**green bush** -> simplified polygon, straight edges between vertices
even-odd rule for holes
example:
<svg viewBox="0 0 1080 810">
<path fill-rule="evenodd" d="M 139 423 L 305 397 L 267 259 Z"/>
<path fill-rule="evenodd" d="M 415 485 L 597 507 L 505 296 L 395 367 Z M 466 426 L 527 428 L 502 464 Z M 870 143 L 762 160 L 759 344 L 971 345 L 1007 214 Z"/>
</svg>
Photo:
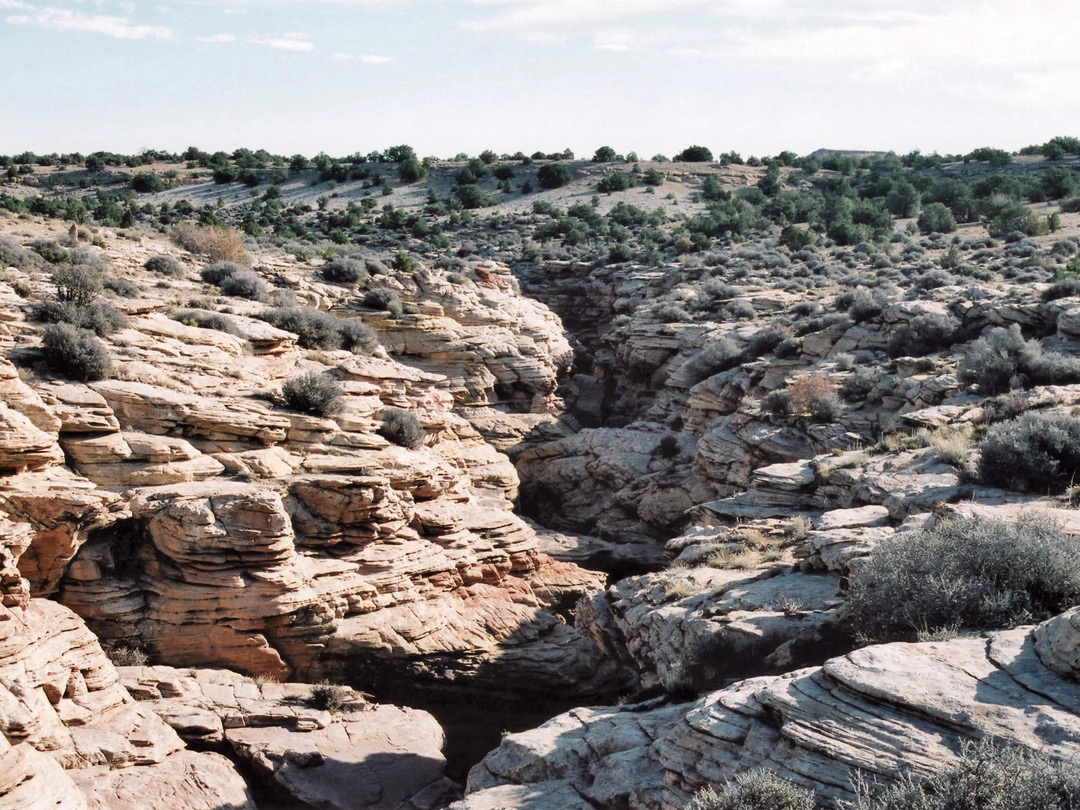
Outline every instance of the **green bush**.
<svg viewBox="0 0 1080 810">
<path fill-rule="evenodd" d="M 877 545 L 864 565 L 852 576 L 848 602 L 850 627 L 859 635 L 872 641 L 911 637 L 915 633 L 961 628 L 984 629 L 1008 628 L 1049 618 L 1080 601 L 1080 542 L 1063 534 L 1055 524 L 1029 515 L 1015 525 L 983 518 L 945 520 L 932 529 L 903 533 Z"/>
<path fill-rule="evenodd" d="M 44 239 L 36 239 L 30 245 L 30 249 L 36 253 L 43 259 L 51 264 L 62 264 L 70 261 L 71 256 L 69 252 L 54 240 Z"/>
<path fill-rule="evenodd" d="M 461 203 L 464 208 L 469 209 L 474 209 L 493 206 L 497 201 L 493 196 L 476 185 L 456 185 L 453 190 L 454 195 Z"/>
<path fill-rule="evenodd" d="M 282 396 L 286 406 L 291 410 L 322 417 L 329 417 L 341 409 L 342 388 L 333 378 L 326 374 L 312 371 L 289 379 L 282 385 Z"/>
<path fill-rule="evenodd" d="M 964 745 L 961 759 L 920 782 L 907 775 L 896 784 L 874 795 L 863 789 L 850 810 L 1076 810 L 1080 805 L 1080 772 L 1075 763 L 1053 761 L 1042 753 L 1012 746 L 999 746 L 989 742 Z"/>
<path fill-rule="evenodd" d="M 769 771 L 761 770 L 749 772 L 736 776 L 734 781 L 726 784 L 720 791 L 707 787 L 698 792 L 686 806 L 686 810 L 815 810 L 816 806 L 812 792 Z"/>
<path fill-rule="evenodd" d="M 1050 287 L 1042 292 L 1041 296 L 1041 300 L 1045 302 L 1056 300 L 1067 297 L 1071 297 L 1080 296 L 1080 278 L 1065 278 L 1055 283 Z"/>
<path fill-rule="evenodd" d="M 961 324 L 957 319 L 948 315 L 926 314 L 918 317 L 898 327 L 890 334 L 887 347 L 888 355 L 892 358 L 905 356 L 922 357 L 952 346 L 960 332 Z"/>
<path fill-rule="evenodd" d="M 674 161 L 693 162 L 711 162 L 713 159 L 713 155 L 709 149 L 703 146 L 693 145 L 685 149 L 676 155 Z"/>
<path fill-rule="evenodd" d="M 177 277 L 183 275 L 185 269 L 183 263 L 174 257 L 166 254 L 158 254 L 147 259 L 143 266 L 146 270 L 157 274 Z"/>
<path fill-rule="evenodd" d="M 153 193 L 162 191 L 166 188 L 166 184 L 162 180 L 157 173 L 139 173 L 134 176 L 132 180 L 132 186 L 133 190 L 139 193 Z"/>
<path fill-rule="evenodd" d="M 127 298 L 134 298 L 138 296 L 139 292 L 139 287 L 126 278 L 107 276 L 103 278 L 103 285 L 105 289 L 115 293 L 118 297 Z"/>
<path fill-rule="evenodd" d="M 1000 208 L 986 224 L 987 231 L 993 238 L 1002 238 L 1013 232 L 1020 232 L 1028 236 L 1034 236 L 1047 233 L 1048 227 L 1045 222 L 1026 206 L 1018 202 L 1012 201 L 1007 203 Z"/>
<path fill-rule="evenodd" d="M 332 282 L 349 284 L 362 283 L 368 279 L 369 275 L 365 263 L 355 259 L 340 257 L 333 259 L 322 266 L 321 272 L 325 280 Z"/>
<path fill-rule="evenodd" d="M 52 323 L 64 323 L 91 331 L 100 336 L 108 335 L 126 326 L 127 320 L 125 316 L 108 302 L 94 301 L 85 305 L 79 305 L 69 301 L 50 300 L 35 309 L 34 314 L 37 320 Z"/>
<path fill-rule="evenodd" d="M 1064 414 L 1025 413 L 1018 418 L 992 426 L 979 445 L 981 455 L 979 469 L 980 479 L 990 484 L 1016 490 L 1042 493 L 1061 492 L 1074 483 L 1080 468 L 1080 418 Z"/>
<path fill-rule="evenodd" d="M 739 365 L 744 360 L 744 353 L 735 342 L 727 338 L 721 338 L 708 345 L 688 360 L 685 367 L 690 380 L 693 385 L 711 376 Z"/>
<path fill-rule="evenodd" d="M 108 376 L 110 368 L 109 357 L 103 344 L 91 331 L 66 323 L 57 323 L 46 327 L 42 337 L 42 349 L 47 364 L 54 370 L 71 378 L 85 382 L 103 379 Z"/>
<path fill-rule="evenodd" d="M 358 353 L 370 353 L 379 343 L 373 330 L 357 318 L 340 318 L 323 311 L 305 307 L 289 306 L 271 308 L 260 313 L 258 317 L 276 327 L 297 334 L 300 347 L 311 349 L 334 349 L 343 348 Z"/>
<path fill-rule="evenodd" d="M 398 164 L 399 182 L 406 184 L 410 184 L 420 181 L 428 176 L 428 171 L 416 157 L 412 156 L 405 159 Z"/>
<path fill-rule="evenodd" d="M 957 230 L 957 223 L 951 210 L 941 202 L 931 202 L 924 207 L 917 220 L 919 231 L 924 234 L 937 233 L 950 233 Z"/>
<path fill-rule="evenodd" d="M 366 293 L 362 302 L 363 306 L 372 309 L 388 311 L 395 318 L 400 318 L 404 311 L 402 303 L 397 292 L 387 288 L 375 288 Z"/>
<path fill-rule="evenodd" d="M 99 295 L 103 288 L 103 275 L 96 267 L 80 264 L 65 264 L 54 269 L 52 273 L 52 279 L 57 289 L 57 299 L 62 302 L 70 303 L 77 306 L 84 306 L 89 304 Z"/>
<path fill-rule="evenodd" d="M 210 329 L 234 335 L 239 334 L 231 319 L 219 313 L 198 309 L 182 309 L 172 312 L 171 318 L 187 325 Z"/>
<path fill-rule="evenodd" d="M 635 186 L 636 180 L 633 175 L 623 172 L 616 171 L 599 181 L 597 187 L 598 191 L 602 193 L 608 193 L 625 190 Z"/>
<path fill-rule="evenodd" d="M 223 295 L 239 297 L 256 301 L 264 300 L 268 296 L 269 288 L 266 282 L 249 270 L 244 270 L 223 279 L 219 287 Z"/>
<path fill-rule="evenodd" d="M 540 167 L 537 176 L 541 187 L 548 189 L 552 189 L 559 188 L 568 183 L 572 180 L 572 174 L 569 168 L 561 163 L 551 163 Z"/>
<path fill-rule="evenodd" d="M 6 236 L 0 236 L 0 270 L 10 267 L 14 267 L 21 270 L 36 269 L 41 263 L 40 256 L 23 248 L 11 238 Z"/>
<path fill-rule="evenodd" d="M 977 384 L 982 394 L 999 394 L 1014 388 L 1028 388 L 1038 385 L 1073 383 L 1080 381 L 1080 360 L 1054 352 L 1045 352 L 1037 341 L 1024 339 L 1017 324 L 1006 328 L 995 327 L 986 335 L 971 343 L 962 356 L 958 366 L 958 378 L 963 382 Z"/>
<path fill-rule="evenodd" d="M 243 272 L 247 269 L 238 263 L 228 261 L 217 261 L 203 268 L 200 272 L 200 276 L 203 281 L 216 286 L 220 286 L 225 279 L 235 274 Z"/>
<path fill-rule="evenodd" d="M 395 408 L 389 408 L 383 411 L 381 418 L 382 422 L 378 430 L 378 434 L 395 444 L 411 449 L 418 449 L 423 442 L 425 432 L 418 419 L 412 412 Z"/>
</svg>

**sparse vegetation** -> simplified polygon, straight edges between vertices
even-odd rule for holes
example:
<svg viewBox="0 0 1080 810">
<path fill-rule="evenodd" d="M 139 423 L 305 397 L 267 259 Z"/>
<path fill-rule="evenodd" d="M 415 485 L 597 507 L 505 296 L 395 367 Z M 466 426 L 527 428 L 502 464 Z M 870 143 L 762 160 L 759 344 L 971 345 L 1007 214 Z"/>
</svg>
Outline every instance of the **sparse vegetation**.
<svg viewBox="0 0 1080 810">
<path fill-rule="evenodd" d="M 894 784 L 875 791 L 873 786 L 862 783 L 858 798 L 850 810 L 1074 810 L 1080 806 L 1080 771 L 1073 762 L 1056 761 L 1037 751 L 985 741 L 965 744 L 960 760 L 922 781 L 907 775 Z"/>
<path fill-rule="evenodd" d="M 1080 543 L 1046 520 L 1030 514 L 1016 524 L 981 518 L 945 520 L 932 529 L 905 533 L 876 545 L 867 563 L 852 576 L 849 597 L 849 623 L 854 632 L 870 641 L 909 637 L 918 631 L 955 627 L 981 629 L 1007 628 L 1045 619 L 1080 601 Z"/>
<path fill-rule="evenodd" d="M 1059 493 L 1075 483 L 1080 472 L 1080 417 L 1063 414 L 1026 413 L 1015 419 L 994 425 L 979 445 L 980 456 L 979 473 L 983 481 L 990 484 L 1020 491 L 1047 492 Z"/>
<path fill-rule="evenodd" d="M 67 323 L 56 323 L 46 327 L 42 337 L 42 349 L 46 361 L 52 369 L 68 377 L 85 382 L 103 379 L 108 376 L 110 369 L 109 357 L 104 346 L 92 331 Z"/>
<path fill-rule="evenodd" d="M 317 372 L 309 372 L 287 380 L 282 387 L 282 397 L 286 406 L 291 410 L 322 417 L 329 417 L 340 411 L 342 404 L 342 387 L 328 374 Z"/>
<path fill-rule="evenodd" d="M 700 790 L 686 806 L 686 810 L 814 810 L 817 806 L 812 792 L 767 770 L 759 770 L 741 774 L 718 790 L 708 787 Z"/>
<path fill-rule="evenodd" d="M 397 445 L 411 449 L 418 449 L 423 442 L 425 432 L 416 415 L 409 411 L 395 408 L 388 408 L 382 412 L 381 423 L 377 433 Z"/>
</svg>

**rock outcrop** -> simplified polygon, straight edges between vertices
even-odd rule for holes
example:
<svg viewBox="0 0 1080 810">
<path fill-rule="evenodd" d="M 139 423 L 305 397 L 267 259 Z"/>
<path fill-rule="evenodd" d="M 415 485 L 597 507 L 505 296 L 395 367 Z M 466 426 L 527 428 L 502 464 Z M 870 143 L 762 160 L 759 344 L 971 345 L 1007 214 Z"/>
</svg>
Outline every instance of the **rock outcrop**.
<svg viewBox="0 0 1080 810">
<path fill-rule="evenodd" d="M 575 710 L 527 733 L 510 736 L 470 773 L 467 797 L 454 808 L 541 807 L 545 796 L 558 795 L 565 806 L 677 810 L 702 786 L 720 784 L 742 771 L 764 767 L 815 791 L 818 801 L 833 807 L 853 798 L 851 778 L 857 774 L 888 781 L 903 772 L 924 778 L 956 760 L 963 740 L 988 739 L 1043 751 L 1053 758 L 1075 762 L 1080 750 L 1080 687 L 1076 682 L 1076 609 L 1043 625 L 937 642 L 895 643 L 863 648 L 826 662 L 824 666 L 740 682 L 688 704 Z"/>
</svg>

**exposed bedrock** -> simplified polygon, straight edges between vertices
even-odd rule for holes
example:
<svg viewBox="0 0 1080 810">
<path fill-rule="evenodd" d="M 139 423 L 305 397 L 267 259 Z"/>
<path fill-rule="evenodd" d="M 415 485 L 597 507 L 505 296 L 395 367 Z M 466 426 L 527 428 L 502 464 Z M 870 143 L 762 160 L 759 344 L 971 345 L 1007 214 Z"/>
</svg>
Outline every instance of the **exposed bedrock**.
<svg viewBox="0 0 1080 810">
<path fill-rule="evenodd" d="M 851 778 L 857 774 L 890 780 L 905 772 L 922 778 L 957 760 L 963 740 L 990 739 L 1040 750 L 1057 759 L 1075 761 L 1080 752 L 1080 688 L 1077 684 L 1077 613 L 1075 609 L 1042 625 L 939 642 L 895 643 L 863 648 L 826 662 L 823 666 L 743 681 L 690 703 L 574 710 L 539 728 L 509 737 L 471 772 L 466 799 L 455 807 L 460 810 L 498 807 L 539 808 L 553 795 L 566 807 L 677 810 L 701 786 L 720 783 L 745 769 L 766 768 L 816 791 L 818 800 L 831 807 L 853 798 Z"/>
</svg>

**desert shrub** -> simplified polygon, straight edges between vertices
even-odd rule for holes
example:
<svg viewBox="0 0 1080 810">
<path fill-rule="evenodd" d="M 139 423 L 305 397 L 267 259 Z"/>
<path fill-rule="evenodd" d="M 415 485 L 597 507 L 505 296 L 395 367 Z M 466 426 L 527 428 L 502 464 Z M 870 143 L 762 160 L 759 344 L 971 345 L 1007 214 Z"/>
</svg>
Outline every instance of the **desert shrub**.
<svg viewBox="0 0 1080 810">
<path fill-rule="evenodd" d="M 663 459 L 671 459 L 679 455 L 679 447 L 677 438 L 673 434 L 668 434 L 661 439 L 653 453 Z"/>
<path fill-rule="evenodd" d="M 184 264 L 174 257 L 166 254 L 158 254 L 147 259 L 143 266 L 148 271 L 162 275 L 178 277 L 184 274 Z"/>
<path fill-rule="evenodd" d="M 54 240 L 44 239 L 37 239 L 30 243 L 30 249 L 47 262 L 51 264 L 62 264 L 70 261 L 71 257 L 70 253 L 63 247 Z"/>
<path fill-rule="evenodd" d="M 817 238 L 815 233 L 809 229 L 801 228 L 795 225 L 787 225 L 782 230 L 780 236 L 780 243 L 784 245 L 793 251 L 798 251 L 811 245 L 815 242 Z"/>
<path fill-rule="evenodd" d="M 980 453 L 979 474 L 986 483 L 1023 491 L 1044 492 L 1062 492 L 1073 483 L 1080 470 L 1080 418 L 1071 415 L 1055 414 L 1025 413 L 1018 418 L 992 426 L 979 446 Z"/>
<path fill-rule="evenodd" d="M 688 377 L 693 385 L 714 375 L 739 365 L 744 359 L 744 355 L 738 344 L 727 338 L 721 338 L 708 345 L 689 359 L 685 366 Z"/>
<path fill-rule="evenodd" d="M 983 518 L 960 518 L 943 521 L 932 529 L 904 533 L 877 545 L 867 561 L 852 577 L 849 595 L 849 620 L 854 631 L 867 639 L 878 640 L 907 637 L 916 632 L 966 628 L 979 629 L 1008 628 L 1049 618 L 1080 601 L 1080 544 L 1048 521 L 1029 515 L 1014 524 Z"/>
<path fill-rule="evenodd" d="M 872 292 L 865 290 L 857 289 L 837 296 L 836 303 L 838 310 L 846 305 L 848 316 L 856 323 L 862 323 L 878 317 L 885 306 L 889 303 L 888 296 L 879 291 Z"/>
<path fill-rule="evenodd" d="M 403 305 L 397 292 L 387 288 L 375 288 L 366 293 L 363 300 L 363 306 L 372 309 L 388 311 L 395 318 L 401 317 L 403 313 Z"/>
<path fill-rule="evenodd" d="M 34 310 L 34 316 L 38 320 L 50 323 L 64 323 L 90 331 L 100 336 L 108 335 L 124 327 L 127 322 L 125 316 L 108 302 L 96 301 L 81 306 L 71 302 L 53 299 L 42 304 Z"/>
<path fill-rule="evenodd" d="M 494 206 L 497 202 L 496 198 L 478 186 L 469 184 L 454 186 L 453 193 L 465 209 L 473 209 Z"/>
<path fill-rule="evenodd" d="M 951 233 L 957 230 L 957 224 L 952 211 L 947 206 L 940 202 L 931 202 L 924 206 L 918 217 L 917 224 L 920 232 L 924 234 L 937 233 Z"/>
<path fill-rule="evenodd" d="M 383 411 L 381 418 L 381 424 L 378 430 L 378 434 L 395 444 L 411 449 L 416 449 L 420 447 L 425 436 L 425 432 L 418 419 L 412 412 L 395 408 L 389 408 Z"/>
<path fill-rule="evenodd" d="M 609 250 L 608 260 L 615 263 L 630 261 L 633 257 L 633 253 L 630 247 L 623 243 L 614 243 Z"/>
<path fill-rule="evenodd" d="M 399 181 L 405 184 L 409 184 L 417 182 L 428 176 L 428 171 L 416 157 L 412 156 L 401 161 L 398 165 Z"/>
<path fill-rule="evenodd" d="M 108 355 L 103 344 L 91 331 L 68 323 L 55 323 L 46 328 L 42 337 L 42 347 L 45 360 L 52 369 L 71 378 L 82 381 L 90 381 L 103 379 L 108 376 L 110 365 Z"/>
<path fill-rule="evenodd" d="M 139 293 L 139 289 L 134 283 L 127 279 L 118 277 L 104 277 L 103 282 L 104 288 L 123 298 L 132 298 L 137 297 Z"/>
<path fill-rule="evenodd" d="M 1024 235 L 1033 236 L 1046 233 L 1048 228 L 1045 222 L 1026 206 L 1018 202 L 1009 202 L 1002 206 L 985 225 L 990 236 L 997 238 L 1004 237 L 1014 232 L 1018 232 Z"/>
<path fill-rule="evenodd" d="M 236 327 L 230 318 L 219 313 L 198 309 L 182 309 L 174 311 L 171 315 L 172 319 L 188 325 L 215 330 L 234 335 L 238 334 Z"/>
<path fill-rule="evenodd" d="M 257 316 L 275 327 L 297 334 L 300 347 L 311 349 L 334 349 L 343 348 L 359 353 L 370 353 L 379 343 L 373 330 L 357 318 L 338 318 L 326 312 L 312 308 L 293 306 L 271 307 Z"/>
<path fill-rule="evenodd" d="M 829 422 L 834 419 L 839 406 L 835 383 L 826 376 L 819 374 L 808 374 L 793 381 L 785 388 L 788 399 L 788 411 L 792 416 L 807 417 L 817 422 Z"/>
<path fill-rule="evenodd" d="M 752 358 L 758 358 L 773 351 L 789 336 L 787 332 L 779 328 L 769 327 L 755 334 L 751 339 L 747 347 L 746 356 Z"/>
<path fill-rule="evenodd" d="M 697 145 L 693 145 L 686 148 L 675 156 L 674 161 L 693 162 L 711 162 L 713 159 L 713 155 L 709 149 L 705 147 Z"/>
<path fill-rule="evenodd" d="M 1054 283 L 1053 285 L 1042 292 L 1041 299 L 1045 302 L 1056 300 L 1067 297 L 1080 296 L 1080 278 L 1066 278 Z"/>
<path fill-rule="evenodd" d="M 800 356 L 802 352 L 802 341 L 794 337 L 788 337 L 781 341 L 775 348 L 773 354 L 780 359 L 790 359 Z"/>
<path fill-rule="evenodd" d="M 22 270 L 34 269 L 40 265 L 40 258 L 35 254 L 23 248 L 10 237 L 0 236 L 0 269 L 12 267 Z"/>
<path fill-rule="evenodd" d="M 203 268 L 200 272 L 201 279 L 205 282 L 218 286 L 227 278 L 237 273 L 243 272 L 246 268 L 238 263 L 227 261 L 218 261 Z"/>
<path fill-rule="evenodd" d="M 244 270 L 223 279 L 219 287 L 223 295 L 238 297 L 256 301 L 264 300 L 270 291 L 267 283 L 249 270 Z"/>
<path fill-rule="evenodd" d="M 756 318 L 756 311 L 751 302 L 744 299 L 736 299 L 723 306 L 720 310 L 720 314 L 727 320 L 751 320 Z"/>
<path fill-rule="evenodd" d="M 52 273 L 52 279 L 57 289 L 57 300 L 80 306 L 85 306 L 95 299 L 103 289 L 103 277 L 99 269 L 90 265 L 78 264 L 67 264 L 55 268 Z"/>
<path fill-rule="evenodd" d="M 131 183 L 133 190 L 139 193 L 153 193 L 163 191 L 166 187 L 164 181 L 155 173 L 145 172 L 147 173 L 139 173 L 134 176 Z"/>
<path fill-rule="evenodd" d="M 359 260 L 349 258 L 339 257 L 328 262 L 320 269 L 325 280 L 338 283 L 361 283 L 367 280 L 369 275 L 365 263 Z"/>
<path fill-rule="evenodd" d="M 342 388 L 333 378 L 326 374 L 312 371 L 289 379 L 282 385 L 282 397 L 286 406 L 292 410 L 316 416 L 327 417 L 339 411 L 341 407 Z"/>
<path fill-rule="evenodd" d="M 244 262 L 247 257 L 243 242 L 243 235 L 238 229 L 209 226 L 202 226 L 189 223 L 179 223 L 173 229 L 173 240 L 185 250 L 205 256 L 212 261 L 225 261 Z"/>
<path fill-rule="evenodd" d="M 693 315 L 685 308 L 677 304 L 671 303 L 665 303 L 656 308 L 654 312 L 654 316 L 660 323 L 679 323 L 692 322 L 694 319 Z"/>
<path fill-rule="evenodd" d="M 105 650 L 106 655 L 112 664 L 117 667 L 126 666 L 145 666 L 148 662 L 149 658 L 143 650 L 124 645 L 119 645 Z"/>
<path fill-rule="evenodd" d="M 954 343 L 962 325 L 957 319 L 949 315 L 935 314 L 926 314 L 917 317 L 893 330 L 889 337 L 887 348 L 888 355 L 893 358 L 905 356 L 921 357 L 949 347 Z"/>
<path fill-rule="evenodd" d="M 220 261 L 205 267 L 200 273 L 202 280 L 217 286 L 223 294 L 257 301 L 265 299 L 269 292 L 269 288 L 265 281 L 246 268 L 236 263 L 227 261 Z"/>
<path fill-rule="evenodd" d="M 888 376 L 885 370 L 877 366 L 870 365 L 861 367 L 856 369 L 844 379 L 840 389 L 840 394 L 845 401 L 853 402 L 866 400 L 870 393 L 880 385 Z"/>
<path fill-rule="evenodd" d="M 341 340 L 342 348 L 357 354 L 370 354 L 380 343 L 374 330 L 358 318 L 337 318 L 337 327 Z"/>
<path fill-rule="evenodd" d="M 1018 326 L 1014 324 L 1007 328 L 994 328 L 987 334 L 971 343 L 962 356 L 958 366 L 958 377 L 962 382 L 977 384 L 982 394 L 1002 393 L 1013 388 L 1027 388 L 1037 385 L 1080 382 L 1080 361 L 1056 352 L 1045 352 L 1037 341 L 1024 339 Z"/>
<path fill-rule="evenodd" d="M 686 806 L 686 810 L 815 810 L 814 793 L 769 771 L 762 770 L 748 772 L 737 776 L 718 791 L 711 787 L 707 787 L 698 792 Z"/>
<path fill-rule="evenodd" d="M 875 793 L 863 788 L 851 810 L 1074 810 L 1080 806 L 1080 772 L 1074 762 L 1055 762 L 1040 752 L 1013 746 L 1001 746 L 988 741 L 965 744 L 959 761 L 938 771 L 923 782 L 907 776 L 884 790 Z"/>
<path fill-rule="evenodd" d="M 572 174 L 569 168 L 565 165 L 561 163 L 552 163 L 541 166 L 538 171 L 537 176 L 541 187 L 548 189 L 552 189 L 559 188 L 570 182 L 572 178 Z"/>
<path fill-rule="evenodd" d="M 309 698 L 309 704 L 314 708 L 331 712 L 338 712 L 348 704 L 349 698 L 349 691 L 345 687 L 323 682 L 312 686 Z"/>
</svg>

